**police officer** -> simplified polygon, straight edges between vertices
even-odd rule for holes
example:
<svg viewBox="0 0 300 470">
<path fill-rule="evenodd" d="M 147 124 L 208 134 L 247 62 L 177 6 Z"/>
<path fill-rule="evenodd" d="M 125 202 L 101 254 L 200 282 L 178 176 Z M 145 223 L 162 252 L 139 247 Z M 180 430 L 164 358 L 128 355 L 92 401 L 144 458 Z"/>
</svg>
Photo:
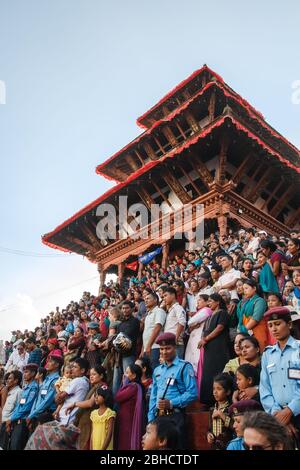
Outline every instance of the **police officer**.
<svg viewBox="0 0 300 470">
<path fill-rule="evenodd" d="M 156 416 L 169 415 L 173 415 L 178 428 L 180 439 L 180 447 L 185 449 L 185 409 L 187 405 L 197 399 L 197 386 L 193 368 L 191 364 L 179 358 L 176 353 L 176 336 L 172 333 L 164 333 L 158 336 L 156 342 L 160 347 L 160 357 L 163 363 L 155 369 L 153 375 L 153 381 L 149 405 L 148 420 L 150 422 L 154 420 Z"/>
<path fill-rule="evenodd" d="M 300 432 L 300 342 L 291 336 L 291 331 L 292 325 L 290 311 L 287 307 L 275 307 L 268 310 L 264 315 L 266 321 L 271 334 L 277 341 L 276 345 L 266 347 L 262 357 L 261 367 L 262 366 L 259 389 L 261 402 L 265 411 L 275 416 L 278 421 L 283 425 L 288 427 L 295 437 L 296 431 Z"/>
<path fill-rule="evenodd" d="M 53 419 L 52 415 L 56 408 L 55 399 L 56 392 L 55 387 L 55 383 L 60 377 L 60 369 L 63 364 L 63 359 L 59 356 L 52 355 L 49 359 L 46 367 L 47 371 L 47 374 L 45 379 L 40 386 L 39 392 L 35 401 L 33 405 L 30 413 L 26 420 L 27 425 L 31 431 L 38 424 L 44 423 Z"/>
<path fill-rule="evenodd" d="M 231 417 L 234 421 L 233 424 L 233 428 L 237 437 L 229 442 L 226 450 L 245 450 L 243 443 L 243 429 L 244 413 L 249 412 L 257 411 L 262 409 L 260 403 L 256 401 L 251 399 L 252 400 L 241 400 L 233 404 L 229 407 L 228 412 Z"/>
<path fill-rule="evenodd" d="M 10 443 L 9 448 L 12 450 L 23 450 L 26 444 L 29 434 L 26 424 L 26 420 L 31 410 L 33 404 L 38 394 L 39 386 L 35 378 L 38 368 L 37 364 L 31 363 L 25 366 L 23 376 L 24 384 L 19 402 L 14 410 L 10 419 L 6 423 L 6 431 L 9 436 L 10 434 Z"/>
</svg>

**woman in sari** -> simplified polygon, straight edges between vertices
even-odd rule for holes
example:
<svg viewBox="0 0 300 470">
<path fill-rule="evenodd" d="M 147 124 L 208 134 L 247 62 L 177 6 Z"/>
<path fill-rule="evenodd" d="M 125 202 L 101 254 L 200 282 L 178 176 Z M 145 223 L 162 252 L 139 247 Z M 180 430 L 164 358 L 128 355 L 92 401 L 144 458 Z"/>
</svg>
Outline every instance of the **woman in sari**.
<svg viewBox="0 0 300 470">
<path fill-rule="evenodd" d="M 90 450 L 91 423 L 90 416 L 92 410 L 97 409 L 97 405 L 95 403 L 95 392 L 98 386 L 106 385 L 106 373 L 105 369 L 101 366 L 96 366 L 90 369 L 89 382 L 90 380 L 91 387 L 89 391 L 86 396 L 84 401 L 74 403 L 69 406 L 66 411 L 70 412 L 75 406 L 79 408 L 77 412 L 74 424 L 80 429 L 80 435 L 78 441 L 78 445 L 80 450 Z"/>
<path fill-rule="evenodd" d="M 226 306 L 222 297 L 218 294 L 211 294 L 209 298 L 208 304 L 212 311 L 212 315 L 209 316 L 205 322 L 203 330 L 203 336 L 199 343 L 198 348 L 204 348 L 203 366 L 202 369 L 198 367 L 198 374 L 201 374 L 200 391 L 200 402 L 211 406 L 214 404 L 213 389 L 213 378 L 222 371 L 225 365 L 230 360 L 229 343 L 229 316 L 226 310 Z"/>
<path fill-rule="evenodd" d="M 259 271 L 258 281 L 264 294 L 271 292 L 279 292 L 279 287 L 272 269 L 272 265 L 268 259 L 267 255 L 260 251 L 257 258 Z"/>
<path fill-rule="evenodd" d="M 141 442 L 144 429 L 145 416 L 143 391 L 143 387 L 141 384 L 142 370 L 137 364 L 133 364 L 128 366 L 125 372 L 124 381 L 122 386 L 115 395 L 115 400 L 119 405 L 119 411 L 117 416 L 116 443 L 115 449 L 120 450 L 141 450 Z"/>
<path fill-rule="evenodd" d="M 201 377 L 201 372 L 203 364 L 203 348 L 198 348 L 199 343 L 202 337 L 204 323 L 208 317 L 212 314 L 212 310 L 208 307 L 208 303 L 209 295 L 203 294 L 198 296 L 197 305 L 197 312 L 189 319 L 188 324 L 188 328 L 190 333 L 185 353 L 185 360 L 191 363 L 194 369 L 197 378 L 198 386 L 200 385 Z M 198 378 L 198 370 L 200 375 Z"/>
<path fill-rule="evenodd" d="M 257 294 L 257 283 L 253 280 L 244 280 L 243 290 L 244 292 L 243 298 L 239 303 L 237 308 L 238 324 L 238 332 L 245 333 L 252 335 L 259 341 L 260 349 L 262 352 L 268 344 L 268 335 L 266 322 L 263 318 L 264 313 L 267 309 L 267 305 L 265 300 Z"/>
</svg>

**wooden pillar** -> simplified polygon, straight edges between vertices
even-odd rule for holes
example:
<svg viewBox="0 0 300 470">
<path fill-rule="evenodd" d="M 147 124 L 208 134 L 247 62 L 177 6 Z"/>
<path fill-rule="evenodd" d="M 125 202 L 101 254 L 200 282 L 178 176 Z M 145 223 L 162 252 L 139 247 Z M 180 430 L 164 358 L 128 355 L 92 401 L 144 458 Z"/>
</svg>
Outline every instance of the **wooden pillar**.
<svg viewBox="0 0 300 470">
<path fill-rule="evenodd" d="M 142 276 L 143 264 L 144 263 L 139 262 L 138 275 L 138 279 L 140 280 Z"/>
<path fill-rule="evenodd" d="M 162 248 L 162 268 L 165 269 L 166 269 L 168 265 L 169 249 L 169 241 L 166 241 L 162 246 L 163 250 Z"/>
<path fill-rule="evenodd" d="M 97 269 L 99 273 L 99 288 L 98 293 L 99 295 L 102 290 L 103 286 L 104 286 L 106 273 L 101 263 L 98 263 L 97 265 Z"/>
<path fill-rule="evenodd" d="M 220 237 L 226 235 L 227 233 L 227 217 L 225 215 L 221 215 L 217 217 L 219 232 Z"/>
<path fill-rule="evenodd" d="M 121 287 L 123 279 L 123 278 L 125 266 L 124 262 L 120 262 L 118 265 L 118 282 Z"/>
</svg>

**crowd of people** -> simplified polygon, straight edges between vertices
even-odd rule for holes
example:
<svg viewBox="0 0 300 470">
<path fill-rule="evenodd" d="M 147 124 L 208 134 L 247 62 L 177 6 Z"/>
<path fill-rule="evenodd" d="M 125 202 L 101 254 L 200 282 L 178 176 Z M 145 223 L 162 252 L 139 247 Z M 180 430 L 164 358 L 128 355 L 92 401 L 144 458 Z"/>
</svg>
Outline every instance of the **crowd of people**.
<svg viewBox="0 0 300 470">
<path fill-rule="evenodd" d="M 192 250 L 171 253 L 165 269 L 156 257 L 145 266 L 139 277 L 135 275 L 127 277 L 123 285 L 110 281 L 96 297 L 85 291 L 78 302 L 72 300 L 63 311 L 58 307 L 46 317 L 34 331 L 13 331 L 11 339 L 5 343 L 6 360 L 1 370 L 0 389 L 0 448 L 5 449 L 33 449 L 42 446 L 55 448 L 57 435 L 62 432 L 65 439 L 57 439 L 57 448 L 70 448 L 100 450 L 125 450 L 186 449 L 189 445 L 188 439 L 193 430 L 186 430 L 186 407 L 197 401 L 210 412 L 210 424 L 207 436 L 208 445 L 213 449 L 243 450 L 296 449 L 300 442 L 300 280 L 300 232 L 295 230 L 289 237 L 270 237 L 265 231 L 249 228 L 223 236 L 213 232 L 199 247 Z"/>
</svg>

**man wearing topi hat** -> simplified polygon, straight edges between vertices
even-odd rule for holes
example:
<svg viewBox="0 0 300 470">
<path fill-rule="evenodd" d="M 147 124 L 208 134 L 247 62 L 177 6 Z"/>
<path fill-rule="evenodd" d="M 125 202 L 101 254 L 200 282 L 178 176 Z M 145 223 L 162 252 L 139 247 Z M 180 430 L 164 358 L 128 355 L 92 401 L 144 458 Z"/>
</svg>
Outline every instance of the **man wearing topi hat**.
<svg viewBox="0 0 300 470">
<path fill-rule="evenodd" d="M 267 323 L 270 332 L 277 342 L 275 345 L 266 347 L 262 356 L 261 367 L 261 373 L 259 390 L 261 402 L 263 407 L 266 412 L 274 415 L 281 424 L 288 427 L 291 432 L 295 435 L 297 430 L 300 431 L 300 342 L 291 336 L 291 332 L 292 324 L 290 310 L 286 307 L 274 307 L 265 312 L 264 317 Z"/>
<path fill-rule="evenodd" d="M 245 450 L 243 443 L 243 429 L 244 413 L 257 411 L 262 409 L 261 405 L 257 401 L 250 399 L 252 400 L 241 400 L 231 405 L 228 410 L 229 414 L 234 420 L 233 424 L 233 428 L 237 437 L 229 442 L 226 450 Z"/>
<path fill-rule="evenodd" d="M 173 415 L 177 425 L 180 437 L 180 447 L 184 449 L 186 432 L 185 427 L 185 409 L 187 405 L 197 399 L 197 386 L 193 368 L 190 363 L 179 358 L 176 353 L 176 336 L 172 333 L 163 333 L 156 338 L 156 342 L 160 347 L 160 356 L 163 363 L 155 369 L 153 375 L 153 382 L 149 404 L 148 421 L 150 422 L 154 420 L 156 416 L 167 415 Z"/>
</svg>

